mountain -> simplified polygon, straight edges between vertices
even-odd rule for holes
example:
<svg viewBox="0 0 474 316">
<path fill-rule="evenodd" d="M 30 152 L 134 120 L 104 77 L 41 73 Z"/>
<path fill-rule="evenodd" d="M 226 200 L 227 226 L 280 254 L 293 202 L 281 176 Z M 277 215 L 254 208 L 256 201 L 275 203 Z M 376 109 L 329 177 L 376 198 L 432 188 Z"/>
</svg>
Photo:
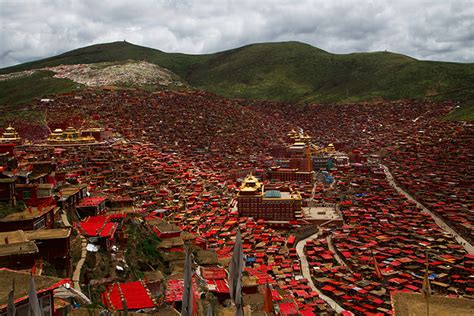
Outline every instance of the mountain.
<svg viewBox="0 0 474 316">
<path fill-rule="evenodd" d="M 165 52 L 124 42 L 115 42 L 84 47 L 56 56 L 11 67 L 0 69 L 0 74 L 11 74 L 16 72 L 62 65 L 109 63 L 117 64 L 133 61 L 141 61 L 158 65 L 171 71 L 186 85 L 234 98 L 250 98 L 297 102 L 353 102 L 378 99 L 428 98 L 438 100 L 452 99 L 462 101 L 462 107 L 450 115 L 454 119 L 474 119 L 474 64 L 467 64 L 447 62 L 422 61 L 406 56 L 389 52 L 356 53 L 348 54 L 333 54 L 304 43 L 290 42 L 254 44 L 213 54 L 195 55 Z M 43 88 L 38 88 L 25 99 L 18 95 L 18 88 L 13 94 L 3 86 L 9 80 L 2 80 L 0 84 L 0 103 L 11 102 L 12 97 L 16 97 L 23 102 L 33 95 L 40 96 Z M 57 90 L 79 89 L 83 87 L 70 82 L 63 78 Z M 40 70 L 45 81 L 57 81 L 45 70 Z M 16 77 L 16 84 L 22 85 L 20 78 Z M 55 89 L 44 89 L 48 93 Z"/>
</svg>

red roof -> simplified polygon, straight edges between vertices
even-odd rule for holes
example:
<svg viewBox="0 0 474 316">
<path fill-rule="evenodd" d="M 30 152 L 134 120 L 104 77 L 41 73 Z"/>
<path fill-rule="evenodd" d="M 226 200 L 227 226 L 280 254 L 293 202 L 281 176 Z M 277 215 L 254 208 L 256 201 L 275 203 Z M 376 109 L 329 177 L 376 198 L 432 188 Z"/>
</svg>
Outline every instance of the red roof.
<svg viewBox="0 0 474 316">
<path fill-rule="evenodd" d="M 201 267 L 201 276 L 205 279 L 210 280 L 227 279 L 227 273 L 225 269 L 221 268 L 211 268 Z"/>
<path fill-rule="evenodd" d="M 173 279 L 167 281 L 166 290 L 166 296 L 165 301 L 168 303 L 174 302 L 178 302 L 182 301 L 183 294 L 184 290 L 184 280 L 182 279 Z M 195 296 L 198 297 L 199 295 L 196 289 L 197 289 L 196 281 L 193 277 L 193 291 Z"/>
<path fill-rule="evenodd" d="M 103 222 L 101 223 L 109 222 L 113 222 L 122 221 L 120 220 L 126 217 L 126 214 L 107 214 L 109 215 L 104 215 L 90 216 L 83 220 L 82 223 L 87 222 Z"/>
<path fill-rule="evenodd" d="M 86 197 L 82 199 L 76 207 L 83 207 L 98 206 L 106 200 L 106 198 L 104 197 Z"/>
<path fill-rule="evenodd" d="M 103 215 L 87 217 L 87 218 L 78 224 L 78 229 L 85 235 L 92 237 L 107 237 L 109 238 L 113 236 L 119 224 L 116 222 L 122 220 L 125 216 L 125 214 L 113 214 L 109 215 Z"/>
<path fill-rule="evenodd" d="M 107 290 L 102 293 L 102 301 L 105 305 L 114 310 L 125 310 L 121 299 L 121 292 L 125 300 L 127 309 L 132 310 L 155 307 L 155 304 L 149 295 L 147 290 L 144 284 L 139 281 L 135 282 L 121 283 L 115 283 L 109 286 Z"/>
<path fill-rule="evenodd" d="M 293 245 L 296 239 L 297 238 L 293 235 L 291 235 L 288 239 L 287 244 L 289 245 Z"/>
<path fill-rule="evenodd" d="M 182 299 L 184 288 L 184 281 L 185 280 L 182 279 L 178 280 L 168 280 L 166 290 L 166 302 L 168 303 L 176 301 L 181 301 Z"/>
<path fill-rule="evenodd" d="M 305 310 L 300 310 L 299 313 L 303 316 L 312 316 L 317 315 L 310 309 L 303 309 Z"/>
<path fill-rule="evenodd" d="M 118 226 L 118 224 L 117 223 L 95 222 L 81 222 L 78 226 L 78 227 L 83 233 L 84 234 L 90 237 L 107 237 L 109 238 L 113 236 Z"/>
<path fill-rule="evenodd" d="M 287 303 L 283 303 L 279 304 L 279 308 L 282 315 L 294 315 L 298 314 L 298 310 L 295 304 L 291 302 Z"/>
<path fill-rule="evenodd" d="M 214 292 L 221 293 L 228 293 L 230 292 L 229 287 L 226 281 L 227 280 L 206 280 L 209 290 Z"/>
</svg>

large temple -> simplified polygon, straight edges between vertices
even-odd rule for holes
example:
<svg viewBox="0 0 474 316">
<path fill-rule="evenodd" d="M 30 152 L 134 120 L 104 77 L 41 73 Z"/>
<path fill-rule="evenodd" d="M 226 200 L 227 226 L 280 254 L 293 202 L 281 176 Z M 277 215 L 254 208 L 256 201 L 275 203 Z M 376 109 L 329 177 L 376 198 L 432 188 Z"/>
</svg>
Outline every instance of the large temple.
<svg viewBox="0 0 474 316">
<path fill-rule="evenodd" d="M 336 148 L 333 144 L 329 144 L 327 147 L 321 148 L 315 148 L 313 151 L 313 156 L 312 158 L 314 170 L 329 169 L 333 166 L 347 166 L 349 163 L 349 157 L 343 152 L 336 150 Z"/>
<path fill-rule="evenodd" d="M 293 131 L 288 134 L 288 142 L 292 145 L 286 146 L 277 145 L 273 147 L 271 151 L 274 158 L 276 158 L 277 166 L 272 167 L 269 176 L 272 179 L 284 181 L 290 181 L 294 180 L 303 181 L 311 181 L 313 176 L 312 148 L 311 137 L 307 135 Z"/>
<path fill-rule="evenodd" d="M 10 125 L 10 126 L 7 127 L 0 138 L 0 143 L 11 143 L 18 144 L 22 143 L 22 139 L 16 131 L 15 128 Z"/>
<path fill-rule="evenodd" d="M 96 139 L 90 135 L 82 135 L 82 133 L 72 127 L 68 127 L 64 132 L 62 129 L 56 129 L 48 136 L 47 143 L 51 145 L 73 145 L 88 144 L 95 143 Z"/>
<path fill-rule="evenodd" d="M 274 221 L 290 221 L 298 219 L 302 217 L 302 198 L 299 193 L 290 189 L 286 191 L 274 189 L 270 190 L 265 190 L 264 185 L 255 177 L 249 174 L 243 181 L 238 194 L 237 205 L 240 216 L 251 217 L 258 219 L 262 219 Z"/>
<path fill-rule="evenodd" d="M 281 144 L 273 145 L 270 150 L 271 154 L 275 160 L 276 166 L 271 168 L 270 177 L 272 179 L 287 181 L 297 180 L 302 181 L 312 181 L 313 171 L 318 171 L 322 169 L 330 169 L 334 166 L 341 166 L 349 164 L 349 157 L 344 153 L 336 150 L 336 146 L 330 144 L 325 147 L 319 147 L 312 143 L 312 139 L 309 135 L 291 130 L 287 135 L 286 140 L 287 144 Z"/>
</svg>

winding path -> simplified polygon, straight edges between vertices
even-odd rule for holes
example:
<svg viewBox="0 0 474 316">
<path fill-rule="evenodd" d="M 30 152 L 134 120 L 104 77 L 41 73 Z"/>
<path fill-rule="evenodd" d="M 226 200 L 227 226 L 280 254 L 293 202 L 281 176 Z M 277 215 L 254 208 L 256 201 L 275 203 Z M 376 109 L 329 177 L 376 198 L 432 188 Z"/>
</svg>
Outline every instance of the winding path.
<svg viewBox="0 0 474 316">
<path fill-rule="evenodd" d="M 455 231 L 445 223 L 443 219 L 432 212 L 415 199 L 408 193 L 398 186 L 395 181 L 393 176 L 387 166 L 383 165 L 382 166 L 385 174 L 388 181 L 391 186 L 401 194 L 405 196 L 409 200 L 415 202 L 417 206 L 421 208 L 423 212 L 430 215 L 438 226 L 447 232 L 454 236 L 454 237 L 459 244 L 463 246 L 466 251 L 470 254 L 474 254 L 474 247 L 467 241 L 462 237 Z"/>
<path fill-rule="evenodd" d="M 82 293 L 81 291 L 80 282 L 79 284 L 80 278 L 81 270 L 86 258 L 87 252 L 87 248 L 86 250 L 87 244 L 87 240 L 81 235 L 80 234 L 81 242 L 81 257 L 76 266 L 73 275 L 72 280 L 74 284 L 74 288 L 78 291 Z"/>
<path fill-rule="evenodd" d="M 307 240 L 311 240 L 317 238 L 320 232 L 318 232 L 298 242 L 296 246 L 296 250 L 300 260 L 301 264 L 302 272 L 303 276 L 307 279 L 312 290 L 317 292 L 321 298 L 329 304 L 338 314 L 345 310 L 333 300 L 324 294 L 314 285 L 311 274 L 309 269 L 309 265 L 305 254 L 304 253 L 304 247 Z"/>
<path fill-rule="evenodd" d="M 65 226 L 66 227 L 72 227 L 72 226 L 69 221 L 65 212 L 63 211 L 61 214 L 61 219 L 63 223 Z"/>
</svg>

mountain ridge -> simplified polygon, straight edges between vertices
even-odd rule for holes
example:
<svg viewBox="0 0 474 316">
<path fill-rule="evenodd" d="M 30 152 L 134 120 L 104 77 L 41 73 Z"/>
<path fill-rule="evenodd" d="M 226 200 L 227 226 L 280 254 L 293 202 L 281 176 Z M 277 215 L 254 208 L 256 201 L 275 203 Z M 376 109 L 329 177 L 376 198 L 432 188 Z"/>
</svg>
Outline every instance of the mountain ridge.
<svg viewBox="0 0 474 316">
<path fill-rule="evenodd" d="M 0 74 L 61 65 L 86 64 L 106 62 L 145 61 L 170 70 L 192 87 L 232 98 L 241 98 L 264 99 L 297 103 L 318 102 L 357 102 L 378 99 L 394 100 L 399 99 L 422 99 L 427 98 L 437 100 L 453 99 L 463 103 L 463 117 L 473 120 L 474 88 L 474 64 L 417 60 L 409 56 L 385 51 L 342 54 L 333 54 L 305 43 L 291 41 L 287 42 L 255 43 L 217 53 L 198 55 L 175 53 L 167 53 L 157 49 L 140 46 L 125 42 L 115 42 L 92 45 L 40 60 L 0 69 Z"/>
</svg>

